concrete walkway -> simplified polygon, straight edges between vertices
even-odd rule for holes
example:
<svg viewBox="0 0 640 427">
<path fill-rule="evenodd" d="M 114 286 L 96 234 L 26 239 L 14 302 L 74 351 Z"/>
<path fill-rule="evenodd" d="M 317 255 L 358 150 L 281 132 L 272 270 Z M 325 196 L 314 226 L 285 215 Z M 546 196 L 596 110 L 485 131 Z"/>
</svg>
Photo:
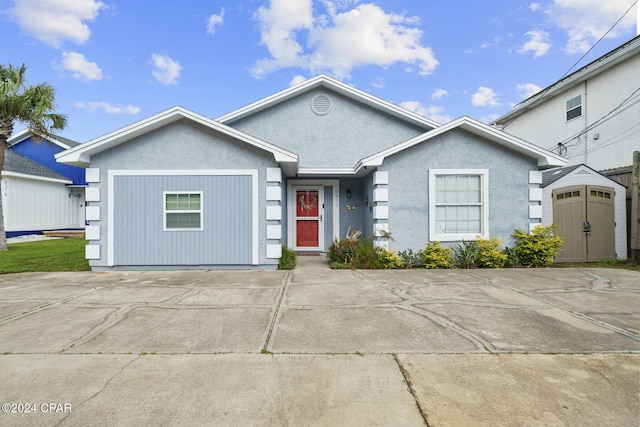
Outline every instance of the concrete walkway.
<svg viewBox="0 0 640 427">
<path fill-rule="evenodd" d="M 640 273 L 613 269 L 546 269 L 365 271 L 329 270 L 323 257 L 301 257 L 294 271 L 188 271 L 24 274 L 0 275 L 0 353 L 0 425 L 279 425 L 580 426 L 640 426 Z"/>
</svg>

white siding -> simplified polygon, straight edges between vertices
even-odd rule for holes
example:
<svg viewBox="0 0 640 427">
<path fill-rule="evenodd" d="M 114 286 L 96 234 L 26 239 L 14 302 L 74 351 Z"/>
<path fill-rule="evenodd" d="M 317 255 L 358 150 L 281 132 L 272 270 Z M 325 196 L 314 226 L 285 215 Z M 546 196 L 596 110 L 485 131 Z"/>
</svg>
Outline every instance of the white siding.
<svg viewBox="0 0 640 427">
<path fill-rule="evenodd" d="M 63 184 L 16 177 L 2 177 L 2 191 L 5 226 L 6 232 L 25 231 L 32 231 L 75 228 L 84 228 L 84 189 L 73 189 L 73 194 L 78 196 L 69 196 L 71 190 Z"/>
</svg>

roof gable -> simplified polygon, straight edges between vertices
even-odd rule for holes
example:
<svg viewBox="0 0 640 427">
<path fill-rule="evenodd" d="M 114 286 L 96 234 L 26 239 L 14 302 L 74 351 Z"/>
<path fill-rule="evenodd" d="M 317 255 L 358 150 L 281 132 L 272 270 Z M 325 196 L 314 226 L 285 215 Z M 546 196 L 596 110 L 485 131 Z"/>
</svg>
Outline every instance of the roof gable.
<svg viewBox="0 0 640 427">
<path fill-rule="evenodd" d="M 598 176 L 611 182 L 611 185 L 620 186 L 624 186 L 608 177 L 584 164 L 577 164 L 543 171 L 543 178 L 541 186 L 544 188 L 570 175 L 577 174 L 585 174 Z"/>
<path fill-rule="evenodd" d="M 285 169 L 287 164 L 297 164 L 297 155 L 234 129 L 181 107 L 174 107 L 88 142 L 60 153 L 55 156 L 58 162 L 85 167 L 90 164 L 91 156 L 110 149 L 137 137 L 182 119 L 187 119 L 232 137 L 240 141 L 261 149 L 273 154 L 276 161 L 281 163 Z"/>
<path fill-rule="evenodd" d="M 9 146 L 14 146 L 30 138 L 37 137 L 48 141 L 64 150 L 74 147 L 79 145 L 79 143 L 70 139 L 62 137 L 58 135 L 41 136 L 35 133 L 29 129 L 25 129 L 21 131 L 12 135 L 7 142 Z"/>
<path fill-rule="evenodd" d="M 462 117 L 428 132 L 364 159 L 360 162 L 362 167 L 377 166 L 381 165 L 384 159 L 389 156 L 411 147 L 417 144 L 423 143 L 453 129 L 460 129 L 481 137 L 495 143 L 530 157 L 537 159 L 539 168 L 546 168 L 565 165 L 568 161 L 560 156 L 521 139 L 508 134 L 496 128 L 467 117 Z"/>
<path fill-rule="evenodd" d="M 326 75 L 322 74 L 293 86 L 222 116 L 217 119 L 218 122 L 229 125 L 237 121 L 272 107 L 302 94 L 318 88 L 324 88 L 336 92 L 353 100 L 422 128 L 426 131 L 440 126 L 440 124 L 432 120 L 374 96 Z"/>
</svg>

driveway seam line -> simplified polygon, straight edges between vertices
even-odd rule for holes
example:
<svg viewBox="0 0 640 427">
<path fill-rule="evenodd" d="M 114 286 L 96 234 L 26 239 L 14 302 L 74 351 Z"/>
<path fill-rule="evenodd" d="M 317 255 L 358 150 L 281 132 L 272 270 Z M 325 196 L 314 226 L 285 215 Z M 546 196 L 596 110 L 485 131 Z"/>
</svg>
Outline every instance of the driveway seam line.
<svg viewBox="0 0 640 427">
<path fill-rule="evenodd" d="M 396 353 L 392 353 L 393 358 L 398 366 L 400 372 L 403 377 L 409 391 L 426 426 L 431 427 L 428 421 L 426 413 L 421 406 L 416 393 L 414 389 L 408 373 L 399 360 Z"/>
<path fill-rule="evenodd" d="M 285 295 L 287 288 L 291 281 L 291 277 L 292 275 L 291 271 L 288 271 L 282 281 L 282 285 L 279 298 L 272 317 L 264 344 L 261 351 L 263 353 L 268 352 L 268 349 L 275 325 L 280 312 L 281 305 Z"/>
</svg>

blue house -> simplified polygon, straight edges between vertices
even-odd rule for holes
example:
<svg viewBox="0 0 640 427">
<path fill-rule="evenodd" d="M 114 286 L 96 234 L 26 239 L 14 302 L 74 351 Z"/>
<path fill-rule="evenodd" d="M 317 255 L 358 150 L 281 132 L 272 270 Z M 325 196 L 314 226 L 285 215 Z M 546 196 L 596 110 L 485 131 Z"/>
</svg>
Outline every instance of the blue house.
<svg viewBox="0 0 640 427">
<path fill-rule="evenodd" d="M 394 250 L 419 249 L 436 240 L 449 244 L 478 236 L 499 237 L 509 245 L 514 228 L 529 229 L 541 222 L 542 170 L 567 163 L 562 157 L 465 116 L 442 125 L 323 74 L 213 120 L 177 106 L 56 155 L 60 163 L 87 168 L 87 256 L 93 269 L 276 268 L 283 244 L 304 253 L 324 253 L 332 241 L 355 229 L 375 239 L 375 244 Z"/>
<path fill-rule="evenodd" d="M 3 201 L 5 230 L 8 237 L 12 237 L 25 234 L 38 234 L 45 231 L 62 230 L 84 230 L 84 188 L 86 184 L 84 180 L 84 170 L 78 167 L 62 164 L 55 161 L 54 155 L 79 144 L 64 138 L 44 138 L 36 137 L 27 129 L 12 136 L 8 141 L 9 145 L 5 152 L 5 162 L 2 172 L 0 184 Z"/>
</svg>

